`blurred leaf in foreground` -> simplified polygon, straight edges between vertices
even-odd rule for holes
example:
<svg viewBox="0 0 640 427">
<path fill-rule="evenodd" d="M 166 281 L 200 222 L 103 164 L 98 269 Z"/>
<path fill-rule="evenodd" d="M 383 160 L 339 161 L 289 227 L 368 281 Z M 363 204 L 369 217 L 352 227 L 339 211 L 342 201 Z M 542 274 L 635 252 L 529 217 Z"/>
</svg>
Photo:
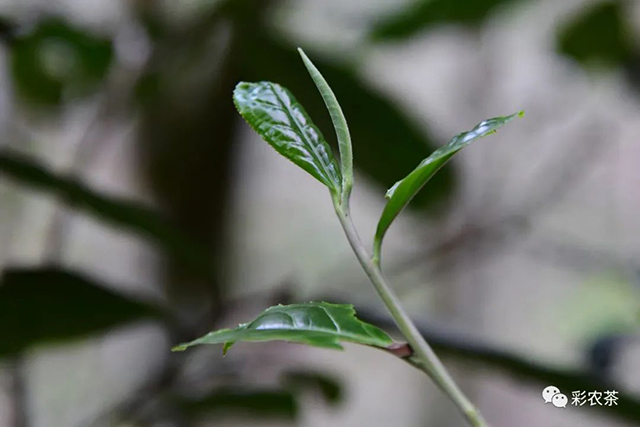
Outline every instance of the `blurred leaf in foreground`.
<svg viewBox="0 0 640 427">
<path fill-rule="evenodd" d="M 3 148 L 0 152 L 0 175 L 5 175 L 12 179 L 39 189 L 53 193 L 61 197 L 70 206 L 95 215 L 101 219 L 121 228 L 140 234 L 144 237 L 154 241 L 171 254 L 185 260 L 194 268 L 208 271 L 209 261 L 205 251 L 198 245 L 173 226 L 159 214 L 137 202 L 100 194 L 74 178 L 55 173 L 31 159 L 22 155 Z"/>
<path fill-rule="evenodd" d="M 343 398 L 343 388 L 339 381 L 332 377 L 320 372 L 298 370 L 286 372 L 283 376 L 282 380 L 284 384 L 295 390 L 302 389 L 311 389 L 319 391 L 327 403 L 332 404 L 338 404 Z"/>
<path fill-rule="evenodd" d="M 258 418 L 273 417 L 289 419 L 295 419 L 298 413 L 298 402 L 293 392 L 285 390 L 255 390 L 234 388 L 228 389 L 216 390 L 208 396 L 199 399 L 182 402 L 182 408 L 191 415 L 201 415 L 205 416 L 231 414 L 236 414 Z"/>
<path fill-rule="evenodd" d="M 594 277 L 575 290 L 568 301 L 562 302 L 562 308 L 558 311 L 563 313 L 562 321 L 558 323 L 561 327 L 560 331 L 565 332 L 569 338 L 593 339 L 604 335 L 636 332 L 640 331 L 640 293 L 636 285 L 620 275 L 607 274 Z"/>
<path fill-rule="evenodd" d="M 312 346 L 343 350 L 341 342 L 349 342 L 377 347 L 386 348 L 393 344 L 392 339 L 382 330 L 370 324 L 363 322 L 356 318 L 353 306 L 348 304 L 334 304 L 323 302 L 312 302 L 301 304 L 281 305 L 270 307 L 251 322 L 239 325 L 236 329 L 224 329 L 212 332 L 194 341 L 176 346 L 173 351 L 182 351 L 192 346 L 202 344 L 224 344 L 223 350 L 224 354 L 236 342 L 240 341 L 247 342 L 284 341 L 307 344 Z"/>
<path fill-rule="evenodd" d="M 469 25 L 476 25 L 484 21 L 493 11 L 499 7 L 517 0 L 458 0 L 454 1 L 446 0 L 417 0 L 402 11 L 386 19 L 382 19 L 372 30 L 371 37 L 376 40 L 400 40 L 410 37 L 431 26 L 441 23 L 461 23 Z"/>
<path fill-rule="evenodd" d="M 112 60 L 113 50 L 111 40 L 97 37 L 84 30 L 72 27 L 61 19 L 46 19 L 36 25 L 31 31 L 17 33 L 12 40 L 11 46 L 13 79 L 19 92 L 28 100 L 37 104 L 56 105 L 62 100 L 63 95 L 78 96 L 91 92 L 104 77 Z"/>
<path fill-rule="evenodd" d="M 81 275 L 55 268 L 29 269 L 19 269 L 6 269 L 1 277 L 0 289 L 0 356 L 8 356 L 19 352 L 35 344 L 55 342 L 79 338 L 133 321 L 153 316 L 155 311 L 143 303 L 128 299 Z"/>
<path fill-rule="evenodd" d="M 613 67 L 622 68 L 630 84 L 640 93 L 640 46 L 636 40 L 630 20 L 632 15 L 629 7 L 631 3 L 618 1 L 604 1 L 592 5 L 561 28 L 557 36 L 557 51 L 573 59 L 586 67 Z"/>
<path fill-rule="evenodd" d="M 631 30 L 625 23 L 625 12 L 620 2 L 605 1 L 593 5 L 562 28 L 558 34 L 557 47 L 560 52 L 585 65 L 592 64 L 600 64 L 614 66 L 622 66 L 629 58 L 632 51 Z"/>
</svg>

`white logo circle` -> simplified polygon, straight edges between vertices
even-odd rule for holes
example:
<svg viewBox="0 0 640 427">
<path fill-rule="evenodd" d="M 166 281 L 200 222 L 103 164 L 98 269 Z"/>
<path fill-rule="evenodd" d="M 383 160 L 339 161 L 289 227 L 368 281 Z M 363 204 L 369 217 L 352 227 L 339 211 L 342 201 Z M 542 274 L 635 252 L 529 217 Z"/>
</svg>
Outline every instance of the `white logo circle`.
<svg viewBox="0 0 640 427">
<path fill-rule="evenodd" d="M 548 386 L 543 390 L 542 394 L 543 400 L 544 398 L 545 403 L 551 403 L 553 398 L 556 394 L 560 394 L 560 390 L 556 387 L 554 386 Z"/>
</svg>

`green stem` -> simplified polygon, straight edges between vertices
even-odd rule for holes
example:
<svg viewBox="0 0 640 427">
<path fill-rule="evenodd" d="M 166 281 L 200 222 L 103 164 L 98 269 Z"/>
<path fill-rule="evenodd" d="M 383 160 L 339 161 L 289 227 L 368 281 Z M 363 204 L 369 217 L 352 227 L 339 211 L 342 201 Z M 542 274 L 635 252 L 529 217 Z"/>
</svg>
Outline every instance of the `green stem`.
<svg viewBox="0 0 640 427">
<path fill-rule="evenodd" d="M 361 241 L 351 218 L 349 207 L 347 203 L 340 204 L 338 199 L 334 198 L 334 204 L 336 212 L 348 240 L 359 262 L 392 316 L 398 328 L 412 348 L 415 354 L 409 358 L 409 363 L 421 370 L 431 377 L 436 384 L 450 397 L 473 427 L 487 427 L 488 425 L 479 412 L 459 388 L 431 347 L 424 339 L 408 315 L 402 307 L 398 298 L 389 286 L 382 274 L 379 263 L 370 257 Z"/>
</svg>

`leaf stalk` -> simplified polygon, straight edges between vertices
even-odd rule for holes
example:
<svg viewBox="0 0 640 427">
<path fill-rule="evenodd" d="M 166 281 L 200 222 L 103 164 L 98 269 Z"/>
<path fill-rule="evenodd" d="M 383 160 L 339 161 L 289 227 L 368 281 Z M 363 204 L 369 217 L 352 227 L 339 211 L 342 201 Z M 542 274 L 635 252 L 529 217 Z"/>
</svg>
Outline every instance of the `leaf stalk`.
<svg viewBox="0 0 640 427">
<path fill-rule="evenodd" d="M 408 360 L 410 364 L 426 373 L 438 386 L 444 392 L 451 398 L 461 412 L 467 419 L 470 425 L 476 427 L 488 427 L 488 425 L 476 408 L 460 389 L 433 350 L 420 333 L 415 325 L 401 305 L 400 301 L 388 284 L 382 273 L 379 262 L 379 258 L 370 257 L 358 234 L 352 219 L 348 204 L 341 203 L 334 197 L 334 205 L 336 213 L 348 240 L 358 260 L 395 322 L 398 328 L 411 347 L 414 353 Z"/>
</svg>

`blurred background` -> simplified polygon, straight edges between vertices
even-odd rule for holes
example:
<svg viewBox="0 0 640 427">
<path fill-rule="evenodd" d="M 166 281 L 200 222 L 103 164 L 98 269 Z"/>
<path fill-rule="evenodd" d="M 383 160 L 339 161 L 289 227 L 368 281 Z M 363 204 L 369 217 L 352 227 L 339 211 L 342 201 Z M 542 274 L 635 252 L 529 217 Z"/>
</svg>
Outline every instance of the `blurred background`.
<svg viewBox="0 0 640 427">
<path fill-rule="evenodd" d="M 351 209 L 364 240 L 370 245 L 386 189 L 454 135 L 487 118 L 525 110 L 527 115 L 464 151 L 425 187 L 387 235 L 383 267 L 392 285 L 462 387 L 493 426 L 640 426 L 640 62 L 640 2 L 631 0 L 351 0 L 119 0 L 1 0 L 0 17 L 0 427 L 190 426 L 465 426 L 454 406 L 419 372 L 384 352 L 348 344 L 344 352 L 280 343 L 236 345 L 224 359 L 218 345 L 171 354 L 170 346 L 251 319 L 271 304 L 315 300 L 354 303 L 362 318 L 395 334 L 393 324 L 358 265 L 337 222 L 326 188 L 260 141 L 235 111 L 230 97 L 237 81 L 271 80 L 290 88 L 333 144 L 336 140 L 324 105 L 294 48 L 303 47 L 334 89 L 351 127 L 357 176 Z M 616 404 L 571 405 L 573 391 L 618 391 Z M 544 403 L 540 392 L 549 384 L 558 387 L 571 401 L 565 410 Z"/>
</svg>

